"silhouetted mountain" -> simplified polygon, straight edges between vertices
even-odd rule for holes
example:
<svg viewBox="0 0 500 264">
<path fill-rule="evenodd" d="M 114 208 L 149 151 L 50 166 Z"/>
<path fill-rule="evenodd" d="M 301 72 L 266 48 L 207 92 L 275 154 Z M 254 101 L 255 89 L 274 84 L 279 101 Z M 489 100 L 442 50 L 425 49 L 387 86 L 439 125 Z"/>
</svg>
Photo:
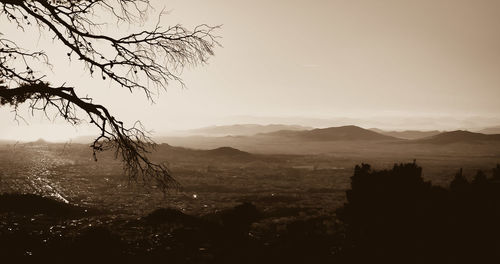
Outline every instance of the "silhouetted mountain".
<svg viewBox="0 0 500 264">
<path fill-rule="evenodd" d="M 221 147 L 213 149 L 207 150 L 192 149 L 188 148 L 171 146 L 167 144 L 161 144 L 159 148 L 157 148 L 157 154 L 168 159 L 172 161 L 179 160 L 196 159 L 209 160 L 218 159 L 216 160 L 237 161 L 247 161 L 255 159 L 257 157 L 253 154 L 239 150 L 235 148 L 229 147 Z"/>
<path fill-rule="evenodd" d="M 213 126 L 190 130 L 185 131 L 180 133 L 187 135 L 195 135 L 218 136 L 226 136 L 230 135 L 235 136 L 246 136 L 255 135 L 261 133 L 268 133 L 283 130 L 300 131 L 304 130 L 313 129 L 311 127 L 307 127 L 298 125 L 292 125 L 272 124 L 268 125 L 248 124 L 234 124 L 236 125 L 217 126 Z"/>
<path fill-rule="evenodd" d="M 487 134 L 500 134 L 500 126 L 493 126 L 495 127 L 491 127 L 485 128 L 483 129 L 478 131 L 478 133 Z"/>
<path fill-rule="evenodd" d="M 385 135 L 402 139 L 407 139 L 411 140 L 424 138 L 433 136 L 438 134 L 442 132 L 437 130 L 427 131 L 412 130 L 398 131 L 387 131 L 376 128 L 371 128 L 369 130 Z"/>
<path fill-rule="evenodd" d="M 473 143 L 488 142 L 495 141 L 500 142 L 500 134 L 488 135 L 466 131 L 460 130 L 456 130 L 458 131 L 445 132 L 437 135 L 422 139 L 416 141 L 423 143 L 439 144 L 462 143 Z"/>
<path fill-rule="evenodd" d="M 237 157 L 247 156 L 247 157 L 252 155 L 252 154 L 230 147 L 222 147 L 218 148 L 210 150 L 206 150 L 205 152 L 210 155 L 215 156 L 222 156 L 227 157 L 229 156 L 234 157 L 239 156 Z"/>
<path fill-rule="evenodd" d="M 394 140 L 397 138 L 389 136 L 380 134 L 379 133 L 351 125 L 351 126 L 332 127 L 328 128 L 320 129 L 316 129 L 304 131 L 290 131 L 286 130 L 263 134 L 262 135 L 268 136 L 281 137 L 285 137 L 298 138 L 303 140 L 318 141 L 340 141 L 363 140 Z"/>
</svg>

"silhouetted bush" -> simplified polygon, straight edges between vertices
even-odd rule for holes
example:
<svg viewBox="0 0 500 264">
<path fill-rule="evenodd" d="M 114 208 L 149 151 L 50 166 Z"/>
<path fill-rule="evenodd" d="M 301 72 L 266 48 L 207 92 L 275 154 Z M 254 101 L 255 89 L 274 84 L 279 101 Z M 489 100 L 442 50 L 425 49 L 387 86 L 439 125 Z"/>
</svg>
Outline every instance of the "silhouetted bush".
<svg viewBox="0 0 500 264">
<path fill-rule="evenodd" d="M 246 202 L 239 205 L 230 210 L 223 211 L 221 214 L 222 225 L 226 230 L 226 232 L 236 235 L 241 236 L 247 236 L 249 228 L 252 223 L 256 221 L 260 218 L 260 213 L 257 209 L 255 205 Z"/>
<path fill-rule="evenodd" d="M 389 263 L 497 263 L 500 250 L 500 183 L 497 178 L 498 165 L 493 171 L 493 177 L 489 178 L 480 170 L 470 183 L 460 171 L 451 183 L 449 189 L 433 186 L 421 178 L 422 169 L 414 163 L 396 165 L 390 170 L 375 171 L 368 165 L 356 166 L 354 174 L 351 178 L 351 190 L 347 190 L 347 203 L 337 211 L 338 218 L 344 223 L 346 230 L 345 246 L 339 259 L 345 262 L 354 263 L 380 262 Z"/>
</svg>

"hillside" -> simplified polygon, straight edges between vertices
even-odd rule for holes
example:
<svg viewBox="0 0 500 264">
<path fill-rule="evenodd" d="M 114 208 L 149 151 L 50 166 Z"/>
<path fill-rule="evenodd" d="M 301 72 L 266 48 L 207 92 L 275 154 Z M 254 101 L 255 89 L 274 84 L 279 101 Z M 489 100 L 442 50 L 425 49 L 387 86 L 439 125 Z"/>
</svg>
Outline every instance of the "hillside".
<svg viewBox="0 0 500 264">
<path fill-rule="evenodd" d="M 419 140 L 416 142 L 423 143 L 440 144 L 463 143 L 469 143 L 469 144 L 485 142 L 500 142 L 500 134 L 486 135 L 486 134 L 470 132 L 468 131 L 458 130 L 456 131 L 446 132 Z"/>
<path fill-rule="evenodd" d="M 433 136 L 441 133 L 441 132 L 437 130 L 427 131 L 414 130 L 396 131 L 387 131 L 375 128 L 371 128 L 370 130 L 378 133 L 381 134 L 385 135 L 402 139 L 406 139 L 411 140 L 424 138 Z"/>
<path fill-rule="evenodd" d="M 200 160 L 234 161 L 237 162 L 245 161 L 249 161 L 257 159 L 256 155 L 234 148 L 225 146 L 212 149 L 205 150 L 195 149 L 180 147 L 176 147 L 166 144 L 161 144 L 157 149 L 154 155 L 158 155 L 162 157 L 172 161 L 193 160 L 193 159 Z"/>
<path fill-rule="evenodd" d="M 379 133 L 351 125 L 351 126 L 332 127 L 328 128 L 320 129 L 315 129 L 304 131 L 279 131 L 271 133 L 263 134 L 265 136 L 294 138 L 303 140 L 312 141 L 355 141 L 362 140 L 366 141 L 389 140 L 398 140 L 394 137 L 380 134 Z"/>
<path fill-rule="evenodd" d="M 250 157 L 252 154 L 230 147 L 219 147 L 219 148 L 203 151 L 208 155 L 209 155 L 213 157 Z"/>
</svg>

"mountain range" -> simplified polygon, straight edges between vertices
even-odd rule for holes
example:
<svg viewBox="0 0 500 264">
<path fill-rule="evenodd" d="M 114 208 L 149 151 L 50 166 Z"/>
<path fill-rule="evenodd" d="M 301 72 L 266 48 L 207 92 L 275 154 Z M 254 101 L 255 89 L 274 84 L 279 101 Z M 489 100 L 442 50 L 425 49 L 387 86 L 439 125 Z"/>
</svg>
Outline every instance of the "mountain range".
<svg viewBox="0 0 500 264">
<path fill-rule="evenodd" d="M 387 131 L 375 128 L 367 129 L 352 125 L 336 127 L 320 128 L 313 128 L 297 125 L 286 125 L 276 124 L 268 125 L 246 124 L 238 124 L 226 126 L 214 126 L 188 130 L 173 136 L 165 136 L 155 137 L 155 140 L 160 143 L 172 143 L 175 145 L 195 148 L 199 147 L 204 149 L 228 146 L 238 146 L 242 143 L 249 145 L 282 144 L 279 142 L 354 142 L 358 141 L 371 142 L 400 142 L 434 144 L 467 143 L 474 144 L 480 142 L 493 142 L 500 141 L 500 135 L 494 133 L 499 127 L 493 127 L 481 130 L 486 133 L 471 132 L 462 130 L 442 132 L 436 130 L 426 131 L 411 130 L 401 131 Z M 81 137 L 73 140 L 72 143 L 89 143 L 94 137 Z"/>
<path fill-rule="evenodd" d="M 183 136 L 250 136 L 263 133 L 269 133 L 282 130 L 295 131 L 300 131 L 313 129 L 312 127 L 308 127 L 299 125 L 294 125 L 272 124 L 267 125 L 253 124 L 236 124 L 232 125 L 211 126 L 194 129 L 173 132 L 174 135 Z"/>
<path fill-rule="evenodd" d="M 375 131 L 351 125 L 338 127 L 320 128 L 305 130 L 282 130 L 245 136 L 194 136 L 172 137 L 158 137 L 154 140 L 161 145 L 155 153 L 165 159 L 181 162 L 185 160 L 213 160 L 251 162 L 262 159 L 252 154 L 284 154 L 303 155 L 316 154 L 339 155 L 370 155 L 374 156 L 381 155 L 401 155 L 409 153 L 428 153 L 441 152 L 446 154 L 464 150 L 476 153 L 493 153 L 500 148 L 500 134 L 489 135 L 461 130 L 437 133 L 433 131 Z M 43 140 L 26 144 L 44 144 Z M 78 143 L 74 139 L 73 143 Z"/>
<path fill-rule="evenodd" d="M 321 129 L 316 129 L 300 131 L 291 131 L 285 130 L 262 134 L 260 136 L 276 137 L 281 138 L 293 138 L 302 141 L 402 141 L 414 143 L 451 144 L 449 143 L 468 143 L 491 142 L 500 142 L 500 134 L 484 134 L 461 130 L 447 132 L 431 131 L 388 131 L 369 129 L 365 129 L 355 126 L 342 126 L 340 127 L 333 127 Z"/>
<path fill-rule="evenodd" d="M 424 138 L 433 136 L 442 133 L 442 132 L 437 130 L 427 131 L 414 130 L 396 131 L 386 131 L 381 129 L 375 128 L 370 128 L 369 130 L 385 135 L 397 138 L 411 140 Z"/>
<path fill-rule="evenodd" d="M 375 151 L 387 150 L 394 148 L 403 151 L 405 147 L 400 144 L 413 144 L 413 149 L 417 145 L 425 149 L 440 145 L 461 144 L 468 144 L 483 147 L 487 145 L 492 147 L 500 143 L 500 135 L 488 135 L 461 130 L 448 132 L 428 131 L 417 131 L 387 132 L 383 131 L 377 132 L 352 125 L 338 127 L 320 128 L 305 130 L 283 130 L 247 136 L 230 136 L 210 137 L 204 136 L 170 137 L 159 138 L 158 141 L 178 146 L 199 149 L 211 149 L 226 146 L 254 153 L 291 153 L 295 154 L 314 153 L 327 153 L 343 151 L 355 151 L 361 149 L 369 149 Z"/>
</svg>

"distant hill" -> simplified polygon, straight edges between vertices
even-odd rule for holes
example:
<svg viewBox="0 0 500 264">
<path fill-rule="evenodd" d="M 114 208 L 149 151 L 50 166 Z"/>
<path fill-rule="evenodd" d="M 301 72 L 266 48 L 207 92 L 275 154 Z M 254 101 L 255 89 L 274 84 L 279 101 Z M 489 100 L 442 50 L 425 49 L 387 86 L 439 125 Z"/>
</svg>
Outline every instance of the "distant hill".
<svg viewBox="0 0 500 264">
<path fill-rule="evenodd" d="M 268 125 L 248 124 L 234 124 L 236 125 L 218 126 L 213 126 L 196 129 L 188 130 L 179 133 L 183 133 L 186 135 L 194 135 L 217 136 L 249 136 L 258 134 L 263 133 L 268 133 L 283 130 L 298 131 L 307 130 L 313 128 L 297 125 L 292 125 L 272 124 Z"/>
<path fill-rule="evenodd" d="M 239 150 L 235 148 L 229 147 L 219 147 L 219 148 L 203 151 L 210 155 L 218 157 L 249 157 L 253 154 Z"/>
<path fill-rule="evenodd" d="M 292 131 L 286 130 L 263 134 L 262 135 L 268 136 L 281 137 L 298 138 L 303 140 L 316 141 L 340 141 L 363 140 L 396 140 L 395 137 L 379 134 L 379 133 L 351 125 L 351 126 L 332 127 L 328 128 L 307 130 L 305 131 Z"/>
<path fill-rule="evenodd" d="M 500 134 L 486 135 L 486 134 L 470 132 L 468 131 L 458 130 L 456 131 L 446 132 L 433 136 L 418 140 L 417 142 L 425 143 L 440 144 L 463 143 L 470 143 L 493 142 L 500 142 Z"/>
<path fill-rule="evenodd" d="M 437 130 L 427 131 L 411 130 L 399 131 L 387 131 L 375 128 L 368 129 L 370 130 L 384 135 L 385 135 L 402 139 L 406 139 L 411 140 L 424 138 L 433 136 L 441 133 L 441 132 Z"/>
<path fill-rule="evenodd" d="M 157 155 L 159 155 L 169 160 L 183 160 L 192 159 L 213 160 L 238 161 L 250 161 L 256 159 L 256 155 L 230 147 L 221 147 L 213 149 L 205 150 L 193 149 L 181 147 L 176 147 L 166 144 L 160 144 L 155 153 Z"/>
<path fill-rule="evenodd" d="M 491 127 L 485 128 L 483 129 L 478 131 L 478 133 L 487 134 L 500 134 L 500 126 L 493 126 L 495 127 Z"/>
</svg>

